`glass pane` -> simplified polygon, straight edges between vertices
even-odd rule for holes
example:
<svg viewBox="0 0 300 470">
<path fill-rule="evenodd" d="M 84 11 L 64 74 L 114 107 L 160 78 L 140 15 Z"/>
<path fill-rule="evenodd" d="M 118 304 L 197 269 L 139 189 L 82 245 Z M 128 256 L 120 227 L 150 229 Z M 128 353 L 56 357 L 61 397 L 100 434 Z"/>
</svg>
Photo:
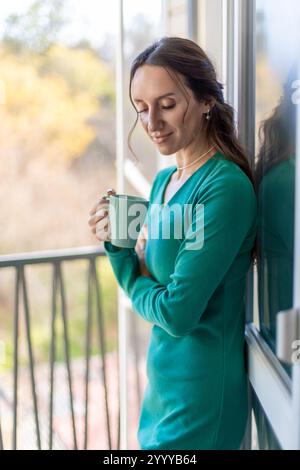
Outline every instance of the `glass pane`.
<svg viewBox="0 0 300 470">
<path fill-rule="evenodd" d="M 295 166 L 297 85 L 300 6 L 298 0 L 256 0 L 256 178 L 259 208 L 258 247 L 258 290 L 260 331 L 272 350 L 276 352 L 276 316 L 278 312 L 292 308 L 293 304 L 294 235 L 295 197 Z M 257 442 L 259 449 L 277 450 L 281 448 L 258 399 L 254 396 L 253 407 L 257 431 Z M 282 362 L 283 367 L 290 375 L 292 367 Z"/>
<path fill-rule="evenodd" d="M 0 131 L 0 156 L 1 200 L 6 202 L 2 204 L 0 214 L 3 228 L 0 249 L 3 254 L 27 251 L 91 245 L 96 242 L 87 225 L 88 212 L 97 197 L 107 189 L 107 181 L 113 188 L 116 180 L 113 162 L 115 151 L 115 109 L 114 105 L 115 85 L 114 73 L 116 18 L 115 2 L 108 8 L 103 8 L 96 0 L 25 0 L 15 0 L 11 2 L 1 2 L 0 9 L 0 109 L 2 125 Z"/>
<path fill-rule="evenodd" d="M 1 230 L 0 249 L 2 254 L 95 245 L 99 244 L 87 225 L 89 211 L 99 196 L 109 187 L 115 187 L 115 168 L 113 164 L 115 151 L 115 64 L 116 2 L 110 2 L 109 6 L 97 0 L 14 0 L 0 3 L 0 160 Z M 97 272 L 102 296 L 100 300 L 104 321 L 105 364 L 101 367 L 100 343 L 95 306 L 95 295 L 93 295 L 93 319 L 89 346 L 91 355 L 89 389 L 89 403 L 87 448 L 92 449 L 109 449 L 109 421 L 111 424 L 111 445 L 114 450 L 118 444 L 118 357 L 117 286 L 107 259 L 97 258 Z M 42 449 L 48 448 L 49 404 L 49 363 L 51 344 L 51 313 L 52 265 L 25 267 L 31 320 L 31 331 L 38 399 Z M 82 260 L 64 264 L 65 296 L 68 314 L 70 356 L 73 381 L 73 396 L 78 448 L 84 448 L 85 404 L 85 362 L 87 318 L 87 262 Z M 13 347 L 14 271 L 10 268 L 0 270 L 0 342 L 1 426 L 5 448 L 11 448 L 13 413 L 13 368 L 15 351 Z M 57 304 L 57 343 L 54 379 L 53 449 L 73 449 L 73 433 L 70 417 L 68 386 L 65 364 L 63 334 L 60 304 L 59 298 Z M 19 359 L 18 448 L 29 449 L 37 447 L 26 338 L 21 296 L 20 301 L 21 309 Z M 104 369 L 109 386 L 108 407 L 105 402 Z"/>
<path fill-rule="evenodd" d="M 258 251 L 259 255 L 258 276 L 260 327 L 262 333 L 274 352 L 276 343 L 276 316 L 279 311 L 290 309 L 293 304 L 293 267 L 294 245 L 295 150 L 296 108 L 295 101 L 296 91 L 295 87 L 297 76 L 297 50 L 300 13 L 299 3 L 295 0 L 288 0 L 284 3 L 280 0 L 258 0 L 256 15 L 257 42 L 256 63 L 256 180 L 258 189 L 259 211 Z"/>
</svg>

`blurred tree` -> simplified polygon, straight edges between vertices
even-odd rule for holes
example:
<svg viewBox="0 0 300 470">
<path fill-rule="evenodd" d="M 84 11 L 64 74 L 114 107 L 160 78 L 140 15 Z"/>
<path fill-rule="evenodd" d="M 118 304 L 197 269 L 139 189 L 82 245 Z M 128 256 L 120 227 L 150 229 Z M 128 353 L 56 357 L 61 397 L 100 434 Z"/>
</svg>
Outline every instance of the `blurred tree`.
<svg viewBox="0 0 300 470">
<path fill-rule="evenodd" d="M 7 139 L 13 143 L 13 152 L 19 171 L 23 170 L 30 161 L 42 158 L 52 164 L 68 167 L 75 158 L 82 154 L 95 137 L 95 132 L 89 121 L 100 109 L 100 100 L 103 95 L 113 100 L 114 93 L 112 76 L 108 66 L 104 64 L 90 50 L 70 49 L 62 46 L 54 45 L 43 55 L 37 55 L 31 54 L 31 60 L 22 61 L 4 49 L 0 50 L 0 74 L 5 90 L 5 102 L 1 109 L 2 122 L 5 122 L 5 134 Z"/>
<path fill-rule="evenodd" d="M 24 14 L 11 14 L 6 20 L 6 27 L 4 33 L 3 41 L 16 53 L 21 53 L 25 51 L 30 51 L 38 53 L 44 53 L 56 40 L 57 36 L 61 29 L 67 22 L 64 16 L 64 6 L 65 0 L 35 0 L 34 2 Z"/>
<path fill-rule="evenodd" d="M 54 45 L 41 57 L 40 61 L 39 70 L 43 76 L 54 76 L 63 78 L 68 85 L 70 93 L 75 94 L 84 92 L 88 92 L 91 97 L 96 98 L 107 98 L 112 102 L 114 98 L 114 83 L 109 66 L 99 59 L 94 51 L 87 47 L 81 48 L 77 46 L 74 48 L 70 48 L 59 45 Z"/>
</svg>

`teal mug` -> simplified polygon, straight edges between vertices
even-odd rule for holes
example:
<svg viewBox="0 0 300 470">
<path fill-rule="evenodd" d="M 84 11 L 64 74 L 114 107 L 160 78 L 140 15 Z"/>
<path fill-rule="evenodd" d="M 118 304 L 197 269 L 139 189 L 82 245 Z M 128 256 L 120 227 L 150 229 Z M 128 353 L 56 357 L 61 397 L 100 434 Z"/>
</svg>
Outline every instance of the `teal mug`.
<svg viewBox="0 0 300 470">
<path fill-rule="evenodd" d="M 109 201 L 108 217 L 111 229 L 111 242 L 114 246 L 122 248 L 134 248 L 138 237 L 145 220 L 149 204 L 149 201 L 141 197 L 121 194 L 114 194 L 103 197 Z"/>
</svg>

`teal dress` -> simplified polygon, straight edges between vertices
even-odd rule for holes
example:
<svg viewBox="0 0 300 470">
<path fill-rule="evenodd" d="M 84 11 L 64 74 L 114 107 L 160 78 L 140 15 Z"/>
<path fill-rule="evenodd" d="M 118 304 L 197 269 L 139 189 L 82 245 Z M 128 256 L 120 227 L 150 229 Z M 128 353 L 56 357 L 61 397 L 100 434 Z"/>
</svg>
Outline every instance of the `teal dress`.
<svg viewBox="0 0 300 470">
<path fill-rule="evenodd" d="M 145 254 L 146 265 L 154 279 L 140 275 L 138 256 L 133 249 L 120 249 L 105 241 L 104 246 L 119 284 L 130 298 L 135 312 L 153 325 L 147 355 L 147 385 L 143 399 L 139 421 L 138 438 L 141 449 L 189 450 L 230 449 L 239 449 L 245 431 L 248 410 L 247 397 L 247 380 L 244 357 L 244 337 L 246 276 L 251 264 L 251 254 L 257 227 L 257 200 L 252 184 L 238 165 L 225 159 L 222 154 L 217 153 L 189 177 L 166 205 L 162 206 L 166 187 L 177 166 L 171 166 L 158 172 L 152 187 L 147 215 L 148 237 Z M 179 236 L 174 229 L 174 224 L 180 222 L 180 211 L 187 203 L 192 209 L 187 229 Z M 170 227 L 170 237 L 164 236 L 163 229 L 166 225 Z M 161 211 L 153 211 L 158 205 Z M 173 206 L 178 209 L 171 214 Z M 149 230 L 153 216 L 154 222 Z"/>
</svg>

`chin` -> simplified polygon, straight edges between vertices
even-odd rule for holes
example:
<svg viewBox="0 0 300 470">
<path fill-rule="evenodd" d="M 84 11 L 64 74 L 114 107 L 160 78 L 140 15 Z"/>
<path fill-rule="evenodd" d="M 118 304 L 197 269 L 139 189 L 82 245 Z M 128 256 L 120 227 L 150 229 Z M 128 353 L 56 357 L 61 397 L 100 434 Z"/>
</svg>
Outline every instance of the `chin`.
<svg viewBox="0 0 300 470">
<path fill-rule="evenodd" d="M 160 154 L 166 156 L 173 156 L 174 154 L 174 152 L 169 151 L 171 150 L 165 149 L 166 150 L 161 149 L 160 151 L 159 149 Z"/>
<path fill-rule="evenodd" d="M 160 154 L 162 155 L 169 156 L 173 156 L 180 148 L 180 147 L 173 145 L 168 145 L 164 146 L 162 145 L 157 147 Z"/>
</svg>

